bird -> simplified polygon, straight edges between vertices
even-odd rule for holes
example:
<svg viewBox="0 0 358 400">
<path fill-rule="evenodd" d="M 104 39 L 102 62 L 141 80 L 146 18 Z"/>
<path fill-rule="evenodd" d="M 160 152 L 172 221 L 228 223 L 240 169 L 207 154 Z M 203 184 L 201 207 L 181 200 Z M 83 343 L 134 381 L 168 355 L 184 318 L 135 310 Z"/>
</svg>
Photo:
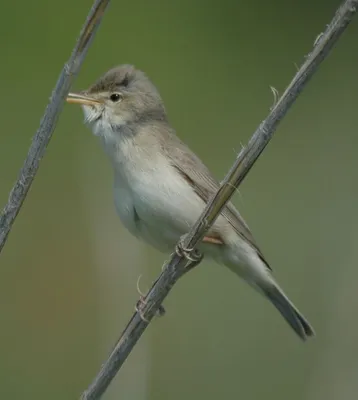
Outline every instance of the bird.
<svg viewBox="0 0 358 400">
<path fill-rule="evenodd" d="M 67 102 L 81 105 L 84 113 L 84 122 L 99 139 L 112 165 L 114 173 L 114 201 L 116 210 L 121 221 L 130 233 L 164 253 L 171 253 L 180 239 L 187 233 L 199 217 L 208 201 L 219 188 L 219 183 L 197 155 L 182 142 L 171 125 L 161 96 L 157 88 L 144 72 L 129 64 L 113 67 L 87 89 L 78 93 L 68 93 Z M 254 238 L 248 226 L 232 202 L 228 202 L 217 219 L 198 246 L 199 251 L 206 257 L 228 268 L 270 301 L 302 340 L 306 339 L 315 335 L 314 329 L 306 319 L 289 299 L 273 277 L 272 270 Z"/>
</svg>

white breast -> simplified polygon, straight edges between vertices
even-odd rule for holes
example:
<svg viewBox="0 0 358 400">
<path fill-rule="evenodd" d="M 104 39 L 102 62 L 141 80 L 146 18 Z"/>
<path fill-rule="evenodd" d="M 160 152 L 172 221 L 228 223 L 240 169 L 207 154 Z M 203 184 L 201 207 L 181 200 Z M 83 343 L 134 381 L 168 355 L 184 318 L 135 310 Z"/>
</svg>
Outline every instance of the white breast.
<svg viewBox="0 0 358 400">
<path fill-rule="evenodd" d="M 133 138 L 125 138 L 118 141 L 112 142 L 106 139 L 104 144 L 106 151 L 111 157 L 115 173 L 115 186 L 114 191 L 116 208 L 121 221 L 131 233 L 141 238 L 160 250 L 165 251 L 171 251 L 181 235 L 187 232 L 190 227 L 198 217 L 205 205 L 188 184 L 169 163 L 169 160 L 164 157 L 155 144 L 148 146 L 138 146 Z"/>
</svg>

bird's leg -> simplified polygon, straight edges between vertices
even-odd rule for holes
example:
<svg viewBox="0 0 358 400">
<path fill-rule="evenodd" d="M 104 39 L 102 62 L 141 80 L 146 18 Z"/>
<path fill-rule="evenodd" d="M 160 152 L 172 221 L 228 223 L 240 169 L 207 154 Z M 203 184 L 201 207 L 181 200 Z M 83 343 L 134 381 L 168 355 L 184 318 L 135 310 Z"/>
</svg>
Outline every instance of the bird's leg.
<svg viewBox="0 0 358 400">
<path fill-rule="evenodd" d="M 144 317 L 143 313 L 143 308 L 147 303 L 145 297 L 146 297 L 142 292 L 139 286 L 140 278 L 141 280 L 141 275 L 140 275 L 137 281 L 137 290 L 140 296 L 140 297 L 135 307 L 135 309 L 139 314 L 142 320 L 148 323 L 150 322 Z M 161 304 L 155 314 L 157 316 L 164 316 L 165 312 L 166 312 L 163 306 Z"/>
<path fill-rule="evenodd" d="M 182 235 L 180 239 L 178 244 L 176 246 L 175 250 L 177 255 L 181 257 L 185 257 L 188 261 L 190 261 L 189 265 L 193 264 L 194 262 L 194 266 L 198 264 L 202 259 L 203 257 L 199 250 L 191 248 L 192 249 L 184 247 L 184 243 L 186 235 Z"/>
</svg>

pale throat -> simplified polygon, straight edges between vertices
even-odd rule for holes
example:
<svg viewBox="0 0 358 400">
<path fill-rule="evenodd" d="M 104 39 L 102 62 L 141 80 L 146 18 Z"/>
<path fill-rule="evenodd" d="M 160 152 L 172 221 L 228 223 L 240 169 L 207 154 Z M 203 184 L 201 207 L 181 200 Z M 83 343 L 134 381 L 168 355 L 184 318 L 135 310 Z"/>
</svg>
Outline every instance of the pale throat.
<svg viewBox="0 0 358 400">
<path fill-rule="evenodd" d="M 84 114 L 85 120 L 85 124 L 89 125 L 94 135 L 97 136 L 102 137 L 111 142 L 113 141 L 113 138 L 117 136 L 117 132 L 121 130 L 122 127 L 126 125 L 126 122 L 122 116 L 113 114 L 110 110 L 105 107 L 94 107 L 83 105 L 82 107 Z"/>
<path fill-rule="evenodd" d="M 102 119 L 96 122 L 92 127 L 93 132 L 98 137 L 105 152 L 109 158 L 116 174 L 122 175 L 124 170 L 132 164 L 133 160 L 138 152 L 138 148 L 135 144 L 134 135 L 129 126 L 125 123 L 118 125 L 112 125 L 108 123 L 108 120 Z"/>
</svg>

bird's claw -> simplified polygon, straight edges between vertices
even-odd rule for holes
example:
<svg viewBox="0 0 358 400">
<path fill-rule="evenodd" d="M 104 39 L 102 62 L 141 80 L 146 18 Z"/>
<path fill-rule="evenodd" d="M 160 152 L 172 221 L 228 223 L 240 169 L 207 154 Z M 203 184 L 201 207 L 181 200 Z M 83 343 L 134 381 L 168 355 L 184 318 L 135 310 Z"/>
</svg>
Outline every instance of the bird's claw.
<svg viewBox="0 0 358 400">
<path fill-rule="evenodd" d="M 185 237 L 182 237 L 179 242 L 176 246 L 175 250 L 177 255 L 181 257 L 185 257 L 189 262 L 196 263 L 200 262 L 203 257 L 202 255 L 197 249 L 189 248 L 184 247 L 184 241 Z"/>
<path fill-rule="evenodd" d="M 141 296 L 137 303 L 135 307 L 136 312 L 138 312 L 142 320 L 148 323 L 150 322 L 145 316 L 143 310 L 147 303 L 145 299 L 145 297 Z M 155 316 L 160 317 L 164 316 L 166 312 L 164 307 L 161 304 L 157 310 L 156 309 Z"/>
<path fill-rule="evenodd" d="M 144 322 L 149 323 L 150 321 L 145 317 L 143 312 L 143 308 L 146 304 L 145 299 L 143 296 L 140 296 L 140 298 L 137 303 L 135 307 L 135 311 L 138 312 L 140 317 Z"/>
<path fill-rule="evenodd" d="M 140 298 L 137 303 L 135 307 L 136 312 L 138 312 L 142 320 L 148 323 L 151 322 L 144 316 L 143 309 L 147 303 L 145 297 L 145 296 L 140 289 L 139 284 L 141 278 L 141 274 L 137 281 L 137 290 L 140 296 Z M 165 309 L 161 304 L 155 314 L 155 316 L 156 316 L 160 317 L 165 315 Z"/>
</svg>

